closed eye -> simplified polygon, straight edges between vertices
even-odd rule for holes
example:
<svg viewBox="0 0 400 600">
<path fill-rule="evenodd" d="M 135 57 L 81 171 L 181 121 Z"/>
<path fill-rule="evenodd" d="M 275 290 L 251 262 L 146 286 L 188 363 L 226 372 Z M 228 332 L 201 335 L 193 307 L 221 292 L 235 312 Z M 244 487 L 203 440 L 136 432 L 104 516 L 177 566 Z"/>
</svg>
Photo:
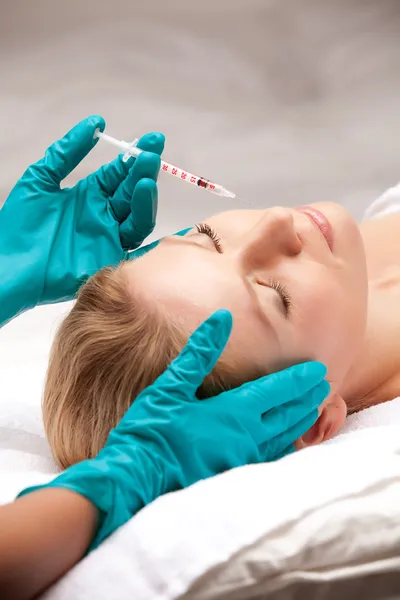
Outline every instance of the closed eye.
<svg viewBox="0 0 400 600">
<path fill-rule="evenodd" d="M 285 317 L 288 318 L 291 309 L 293 304 L 290 296 L 288 292 L 286 287 L 281 283 L 274 280 L 270 279 L 267 284 L 260 281 L 256 282 L 262 285 L 274 289 L 278 294 L 280 298 L 283 311 Z"/>
<path fill-rule="evenodd" d="M 196 227 L 198 233 L 206 235 L 211 239 L 214 245 L 216 250 L 220 253 L 222 253 L 222 249 L 220 237 L 218 235 L 215 231 L 215 230 L 211 228 L 211 226 L 206 223 L 199 223 Z"/>
</svg>

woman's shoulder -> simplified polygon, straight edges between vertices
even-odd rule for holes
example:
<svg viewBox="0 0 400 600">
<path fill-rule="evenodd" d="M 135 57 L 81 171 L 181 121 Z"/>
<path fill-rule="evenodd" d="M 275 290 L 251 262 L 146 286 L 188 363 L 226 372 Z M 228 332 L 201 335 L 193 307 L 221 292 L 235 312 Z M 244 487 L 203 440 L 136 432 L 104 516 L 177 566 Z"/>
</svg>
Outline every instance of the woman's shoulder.
<svg viewBox="0 0 400 600">
<path fill-rule="evenodd" d="M 388 189 L 371 204 L 366 211 L 363 217 L 363 220 L 371 220 L 387 216 L 391 214 L 400 213 L 400 183 Z"/>
</svg>

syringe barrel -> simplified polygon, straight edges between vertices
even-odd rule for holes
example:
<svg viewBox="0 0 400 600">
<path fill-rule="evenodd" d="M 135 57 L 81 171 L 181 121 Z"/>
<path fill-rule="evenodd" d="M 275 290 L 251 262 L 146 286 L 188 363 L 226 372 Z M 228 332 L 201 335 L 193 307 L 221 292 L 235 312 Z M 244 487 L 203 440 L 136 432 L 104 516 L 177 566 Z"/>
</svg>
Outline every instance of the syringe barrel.
<svg viewBox="0 0 400 600">
<path fill-rule="evenodd" d="M 186 171 L 175 165 L 169 163 L 165 161 L 161 160 L 161 165 L 160 172 L 167 173 L 188 183 L 210 191 L 216 193 L 220 193 L 217 190 L 218 185 L 202 177 L 196 175 L 188 171 Z"/>
<path fill-rule="evenodd" d="M 161 166 L 160 171 L 171 175 L 190 184 L 209 191 L 219 196 L 230 198 L 235 198 L 235 194 L 227 190 L 222 186 L 202 177 L 196 175 L 192 173 L 165 161 L 161 159 Z M 124 160 L 128 159 L 130 155 L 136 158 L 143 151 L 135 146 L 139 139 L 136 139 L 131 143 L 116 139 L 96 129 L 95 137 L 98 137 L 119 148 L 125 152 Z"/>
</svg>

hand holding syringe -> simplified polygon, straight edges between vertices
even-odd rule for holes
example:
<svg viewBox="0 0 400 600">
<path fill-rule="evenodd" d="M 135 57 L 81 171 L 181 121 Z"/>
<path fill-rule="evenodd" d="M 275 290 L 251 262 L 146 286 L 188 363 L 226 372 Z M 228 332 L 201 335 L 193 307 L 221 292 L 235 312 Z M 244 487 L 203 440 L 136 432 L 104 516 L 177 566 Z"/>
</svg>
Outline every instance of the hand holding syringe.
<svg viewBox="0 0 400 600">
<path fill-rule="evenodd" d="M 232 198 L 237 198 L 236 194 L 228 190 L 222 186 L 204 178 L 193 174 L 169 163 L 161 159 L 161 171 L 167 173 L 191 184 L 207 190 L 219 196 L 234 199 Z M 131 143 L 116 139 L 97 129 L 93 135 L 117 147 L 125 152 L 124 161 L 128 160 L 131 156 L 136 157 L 143 151 L 135 146 L 139 140 L 137 138 Z"/>
</svg>

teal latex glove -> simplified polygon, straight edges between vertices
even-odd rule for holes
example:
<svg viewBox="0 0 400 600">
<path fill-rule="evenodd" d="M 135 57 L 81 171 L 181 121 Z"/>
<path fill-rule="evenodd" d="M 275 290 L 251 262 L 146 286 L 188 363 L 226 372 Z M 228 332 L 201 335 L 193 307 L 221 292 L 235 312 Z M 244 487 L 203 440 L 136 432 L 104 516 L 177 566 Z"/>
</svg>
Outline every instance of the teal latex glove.
<svg viewBox="0 0 400 600">
<path fill-rule="evenodd" d="M 118 425 L 110 434 L 106 445 L 96 458 L 79 463 L 71 467 L 46 486 L 67 488 L 88 498 L 100 510 L 99 530 L 91 548 L 96 546 L 143 507 L 162 494 L 188 486 L 196 481 L 248 463 L 257 463 L 274 460 L 293 450 L 293 443 L 313 425 L 318 416 L 317 407 L 329 393 L 329 385 L 324 379 L 327 370 L 320 363 L 310 362 L 265 377 L 209 399 L 197 400 L 196 392 L 206 375 L 211 371 L 225 346 L 231 332 L 232 316 L 227 310 L 219 310 L 196 330 L 181 353 L 155 383 L 140 394 Z M 29 488 L 23 494 L 38 488 Z"/>
<path fill-rule="evenodd" d="M 157 209 L 157 180 L 164 143 L 164 135 L 157 133 L 148 134 L 140 139 L 138 146 L 145 151 L 136 160 L 132 158 L 124 163 L 121 156 L 70 188 L 61 189 L 60 183 L 82 160 L 99 141 L 93 138 L 96 127 L 104 131 L 105 123 L 101 116 L 92 116 L 79 123 L 66 136 L 49 147 L 44 158 L 29 167 L 13 189 L 0 212 L 0 326 L 19 313 L 37 305 L 71 299 L 83 281 L 104 266 L 117 264 L 126 256 L 127 250 L 136 249 L 154 228 Z"/>
</svg>

